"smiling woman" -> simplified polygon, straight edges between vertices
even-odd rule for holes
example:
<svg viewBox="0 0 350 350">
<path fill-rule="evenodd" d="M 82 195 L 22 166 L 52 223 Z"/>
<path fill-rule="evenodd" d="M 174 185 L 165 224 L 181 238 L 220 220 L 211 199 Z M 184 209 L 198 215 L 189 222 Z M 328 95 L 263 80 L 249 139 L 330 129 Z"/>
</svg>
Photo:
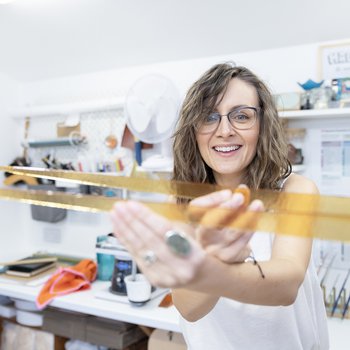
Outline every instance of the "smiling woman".
<svg viewBox="0 0 350 350">
<path fill-rule="evenodd" d="M 311 239 L 262 233 L 257 234 L 239 229 L 215 228 L 223 225 L 228 217 L 253 222 L 259 211 L 263 210 L 263 204 L 258 199 L 249 204 L 245 203 L 244 196 L 240 193 L 224 190 L 194 199 L 189 205 L 208 209 L 198 225 L 180 225 L 153 212 L 137 202 L 118 202 L 111 213 L 115 233 L 135 259 L 137 264 L 153 285 L 172 288 L 174 304 L 182 316 L 181 325 L 189 350 L 279 349 L 292 350 L 317 349 L 328 350 L 327 322 L 321 289 L 313 263 L 310 259 L 312 243 Z M 246 68 L 227 63 L 215 65 L 201 76 L 190 88 L 184 100 L 174 138 L 174 180 L 211 183 L 232 188 L 241 184 L 245 188 L 316 194 L 317 190 L 313 182 L 301 176 L 292 173 L 287 156 L 287 146 L 272 96 L 266 86 L 256 75 Z M 229 209 L 223 218 L 217 211 L 223 208 Z M 184 240 L 187 246 L 186 254 L 180 254 Z M 176 242 L 169 242 L 169 231 L 176 238 Z M 179 203 L 186 200 L 179 198 Z"/>
</svg>

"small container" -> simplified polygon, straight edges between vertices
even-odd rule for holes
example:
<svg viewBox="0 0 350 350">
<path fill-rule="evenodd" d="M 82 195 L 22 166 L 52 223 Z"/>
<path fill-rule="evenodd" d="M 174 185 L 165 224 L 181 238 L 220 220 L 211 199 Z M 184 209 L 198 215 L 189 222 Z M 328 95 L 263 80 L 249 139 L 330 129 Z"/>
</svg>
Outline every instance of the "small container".
<svg viewBox="0 0 350 350">
<path fill-rule="evenodd" d="M 115 244 L 115 237 L 109 234 L 110 235 L 102 235 L 97 237 L 96 246 L 96 258 L 98 266 L 97 279 L 103 281 L 110 281 L 112 277 L 114 268 L 114 259 L 113 248 Z"/>
<path fill-rule="evenodd" d="M 27 311 L 38 311 L 38 307 L 36 306 L 35 302 L 18 299 L 13 299 L 15 306 L 17 309 Z"/>
<path fill-rule="evenodd" d="M 150 283 L 143 274 L 139 273 L 134 276 L 130 275 L 126 276 L 125 279 L 127 295 L 129 302 L 136 306 L 141 306 L 150 300 L 152 287 Z"/>
<path fill-rule="evenodd" d="M 0 305 L 6 305 L 11 303 L 12 301 L 12 299 L 7 296 L 4 295 L 0 295 Z"/>
<path fill-rule="evenodd" d="M 15 316 L 16 316 L 16 309 L 13 304 L 9 303 L 11 304 L 0 304 L 0 316 L 6 318 L 11 318 Z"/>
<path fill-rule="evenodd" d="M 54 223 L 58 222 L 66 218 L 67 213 L 67 209 L 48 207 L 36 205 L 31 205 L 31 215 L 33 220 Z M 49 191 L 54 191 L 52 192 L 61 191 L 65 191 L 65 188 L 59 188 L 53 185 L 47 184 L 49 185 L 44 185 L 28 186 L 28 189 L 32 190 Z"/>
<path fill-rule="evenodd" d="M 110 290 L 111 293 L 119 295 L 127 295 L 127 293 L 125 281 L 126 276 L 130 275 L 132 272 L 132 261 L 131 257 L 119 257 L 115 256 L 113 276 L 112 279 L 112 284 Z"/>
<path fill-rule="evenodd" d="M 20 310 L 18 309 L 16 313 L 16 320 L 18 324 L 35 327 L 39 327 L 43 325 L 43 314 L 39 312 L 32 312 Z"/>
<path fill-rule="evenodd" d="M 112 277 L 113 273 L 114 265 L 114 256 L 110 254 L 98 253 L 97 254 L 96 253 L 97 257 L 98 268 L 97 279 L 103 281 L 110 281 Z"/>
</svg>

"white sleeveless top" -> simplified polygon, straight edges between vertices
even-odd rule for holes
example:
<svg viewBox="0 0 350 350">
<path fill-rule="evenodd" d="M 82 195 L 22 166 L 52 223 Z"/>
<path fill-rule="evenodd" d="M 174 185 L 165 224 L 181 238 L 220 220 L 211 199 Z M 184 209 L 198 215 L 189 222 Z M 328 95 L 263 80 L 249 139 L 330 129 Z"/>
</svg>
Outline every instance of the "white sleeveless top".
<svg viewBox="0 0 350 350">
<path fill-rule="evenodd" d="M 191 323 L 180 317 L 180 325 L 189 350 L 325 350 L 329 349 L 327 320 L 322 293 L 312 257 L 304 279 L 299 289 L 297 299 L 291 306 L 264 306 L 241 303 L 227 298 L 221 297 L 214 308 L 205 316 L 201 319 Z M 256 260 L 261 261 L 270 259 L 274 234 L 256 232 L 250 243 Z"/>
<path fill-rule="evenodd" d="M 188 350 L 317 350 L 329 350 L 327 321 L 323 298 L 317 275 L 311 258 L 304 281 L 299 290 L 296 301 L 291 306 L 264 306 L 241 303 L 227 298 L 221 297 L 214 308 L 205 316 L 201 319 L 192 323 L 181 318 L 180 323 L 182 331 L 188 346 Z M 255 257 L 258 261 L 268 260 L 270 256 L 272 240 L 271 234 L 257 232 L 250 241 Z"/>
</svg>

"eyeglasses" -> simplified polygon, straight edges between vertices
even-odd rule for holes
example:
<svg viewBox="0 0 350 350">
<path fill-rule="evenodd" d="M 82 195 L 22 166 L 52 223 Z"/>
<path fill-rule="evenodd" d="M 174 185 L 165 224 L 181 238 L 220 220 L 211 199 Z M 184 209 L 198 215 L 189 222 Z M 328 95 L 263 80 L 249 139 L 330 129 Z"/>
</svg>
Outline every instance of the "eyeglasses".
<svg viewBox="0 0 350 350">
<path fill-rule="evenodd" d="M 248 106 L 237 108 L 231 111 L 226 115 L 221 115 L 217 112 L 213 112 L 207 116 L 196 125 L 196 130 L 201 133 L 207 133 L 212 132 L 217 129 L 221 121 L 222 117 L 227 117 L 231 125 L 234 129 L 243 130 L 249 129 L 253 127 L 256 122 L 260 108 Z"/>
</svg>

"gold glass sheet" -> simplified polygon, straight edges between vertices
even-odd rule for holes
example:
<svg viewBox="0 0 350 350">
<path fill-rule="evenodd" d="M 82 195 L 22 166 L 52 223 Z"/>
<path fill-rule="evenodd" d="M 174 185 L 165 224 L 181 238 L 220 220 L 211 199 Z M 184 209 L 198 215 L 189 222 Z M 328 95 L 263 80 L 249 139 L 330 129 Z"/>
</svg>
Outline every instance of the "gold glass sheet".
<svg viewBox="0 0 350 350">
<path fill-rule="evenodd" d="M 225 227 L 238 228 L 248 230 L 254 230 L 306 237 L 313 237 L 325 239 L 346 241 L 350 240 L 350 199 L 333 197 L 318 196 L 303 194 L 282 194 L 278 196 L 272 191 L 257 191 L 254 195 L 260 194 L 259 198 L 268 203 L 267 211 L 260 213 L 249 212 L 245 214 L 252 216 L 254 220 L 245 220 L 241 218 L 226 222 Z M 0 189 L 0 198 L 19 201 L 25 203 L 80 211 L 97 212 L 109 211 L 118 198 L 91 195 L 71 194 L 59 192 L 30 190 Z M 171 220 L 188 222 L 187 207 L 183 205 L 179 205 L 172 203 L 143 202 L 148 207 Z M 229 208 L 220 210 L 228 212 Z"/>
<path fill-rule="evenodd" d="M 113 188 L 124 188 L 131 191 L 142 192 L 150 192 L 177 196 L 189 199 L 204 195 L 217 190 L 221 189 L 221 187 L 216 185 L 170 181 L 158 179 L 156 180 L 143 177 L 136 177 L 116 176 L 115 174 L 79 172 L 63 170 L 58 170 L 24 167 L 0 166 L 0 171 L 5 171 L 13 174 L 55 180 L 62 180 L 70 182 L 95 186 Z"/>
</svg>

